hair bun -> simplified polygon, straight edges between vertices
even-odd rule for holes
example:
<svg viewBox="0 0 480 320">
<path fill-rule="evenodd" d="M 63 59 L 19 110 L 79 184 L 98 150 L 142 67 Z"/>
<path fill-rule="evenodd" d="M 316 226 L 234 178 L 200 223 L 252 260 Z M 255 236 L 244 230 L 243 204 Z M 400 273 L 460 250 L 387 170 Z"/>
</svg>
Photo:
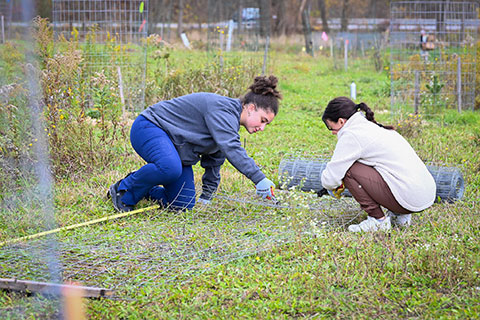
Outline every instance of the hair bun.
<svg viewBox="0 0 480 320">
<path fill-rule="evenodd" d="M 263 95 L 268 95 L 270 94 L 277 98 L 281 98 L 280 92 L 276 90 L 276 89 L 278 82 L 278 81 L 277 77 L 271 75 L 267 78 L 266 76 L 257 76 L 254 80 L 254 82 L 249 88 L 253 93 Z"/>
</svg>

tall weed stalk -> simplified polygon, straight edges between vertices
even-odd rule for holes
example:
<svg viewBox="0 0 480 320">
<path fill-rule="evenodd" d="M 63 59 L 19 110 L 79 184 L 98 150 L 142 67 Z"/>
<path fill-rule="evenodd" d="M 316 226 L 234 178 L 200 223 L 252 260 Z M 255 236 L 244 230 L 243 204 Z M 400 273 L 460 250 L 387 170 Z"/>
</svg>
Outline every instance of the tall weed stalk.
<svg viewBox="0 0 480 320">
<path fill-rule="evenodd" d="M 125 144 L 127 134 L 126 123 L 123 119 L 121 106 L 118 95 L 118 86 L 108 67 L 92 73 L 83 62 L 92 43 L 82 47 L 76 36 L 70 40 L 59 38 L 57 53 L 50 55 L 43 55 L 44 67 L 42 71 L 42 85 L 44 96 L 45 114 L 51 159 L 56 177 L 78 177 L 85 173 L 93 173 L 101 171 L 109 164 L 122 161 L 117 146 Z M 40 56 L 46 52 L 41 48 L 47 48 L 51 45 L 43 42 L 53 42 L 53 33 L 49 33 L 49 27 L 44 26 L 49 22 L 44 19 L 36 19 L 36 37 Z M 52 36 L 47 38 L 44 33 Z"/>
</svg>

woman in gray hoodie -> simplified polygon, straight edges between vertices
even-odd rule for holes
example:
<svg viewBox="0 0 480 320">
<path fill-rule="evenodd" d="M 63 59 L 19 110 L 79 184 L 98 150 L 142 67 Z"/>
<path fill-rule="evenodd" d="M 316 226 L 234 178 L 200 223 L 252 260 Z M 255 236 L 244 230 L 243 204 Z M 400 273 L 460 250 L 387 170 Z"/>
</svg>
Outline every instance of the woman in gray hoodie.
<svg viewBox="0 0 480 320">
<path fill-rule="evenodd" d="M 264 198 L 273 198 L 274 183 L 266 177 L 241 145 L 239 130 L 241 124 L 251 134 L 265 129 L 266 125 L 272 122 L 277 113 L 281 96 L 276 88 L 278 81 L 275 76 L 265 77 L 256 77 L 247 94 L 239 99 L 231 98 L 211 93 L 195 93 L 156 103 L 143 111 L 134 122 L 131 129 L 130 137 L 133 148 L 148 163 L 110 186 L 108 193 L 116 210 L 122 212 L 133 210 L 136 203 L 145 197 L 171 207 L 181 209 L 191 209 L 195 203 L 195 187 L 192 166 L 199 161 L 205 170 L 202 179 L 202 192 L 198 201 L 208 204 L 220 182 L 220 169 L 226 158 L 239 171 L 252 181 L 256 187 L 256 193 Z"/>
</svg>

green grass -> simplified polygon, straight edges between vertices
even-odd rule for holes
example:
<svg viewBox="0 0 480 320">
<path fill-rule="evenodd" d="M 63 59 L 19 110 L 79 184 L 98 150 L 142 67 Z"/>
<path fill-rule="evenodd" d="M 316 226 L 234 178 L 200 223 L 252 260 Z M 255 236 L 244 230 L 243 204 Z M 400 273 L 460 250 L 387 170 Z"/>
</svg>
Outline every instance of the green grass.
<svg viewBox="0 0 480 320">
<path fill-rule="evenodd" d="M 471 112 L 458 113 L 449 111 L 442 117 L 407 123 L 406 137 L 423 159 L 461 168 L 466 181 L 466 191 L 463 201 L 450 204 L 440 203 L 414 216 L 412 228 L 384 233 L 358 235 L 334 228 L 308 234 L 299 232 L 286 244 L 279 244 L 270 249 L 228 261 L 217 261 L 188 276 L 186 281 L 176 281 L 129 289 L 128 299 L 83 299 L 86 312 L 90 319 L 247 318 L 265 319 L 310 318 L 381 318 L 460 319 L 480 317 L 480 224 L 478 204 L 480 189 L 480 114 Z M 352 60 L 348 72 L 334 68 L 331 60 L 322 56 L 313 58 L 303 54 L 270 52 L 269 72 L 278 76 L 283 99 L 279 115 L 263 134 L 248 135 L 242 128 L 241 139 L 246 142 L 246 150 L 276 183 L 281 158 L 289 154 L 301 154 L 305 156 L 328 155 L 333 151 L 336 141 L 321 121 L 322 111 L 330 99 L 342 95 L 349 96 L 349 84 L 354 80 L 358 86 L 357 102 L 364 101 L 376 112 L 379 122 L 396 125 L 397 121 L 390 118 L 389 81 L 385 72 L 375 73 L 373 63 L 369 58 Z M 184 217 L 158 211 L 138 215 L 100 226 L 82 229 L 63 236 L 98 234 L 99 229 L 109 234 L 109 244 L 135 242 L 138 237 L 127 228 L 133 225 L 150 225 L 152 234 L 173 238 L 184 221 L 192 222 L 187 229 L 198 238 L 195 243 L 206 247 L 218 245 L 212 236 L 235 231 L 234 222 L 252 216 L 261 223 L 257 230 L 264 233 L 263 225 L 281 218 L 291 219 L 289 227 L 301 229 L 300 211 L 260 209 L 248 206 L 229 207 L 218 205 L 206 210 L 196 225 L 188 214 Z M 113 208 L 105 197 L 106 187 L 142 163 L 125 141 L 125 147 L 131 154 L 105 164 L 93 173 L 59 178 L 55 187 L 55 211 L 58 225 L 63 226 L 114 214 Z M 6 318 L 47 318 L 58 311 L 58 305 L 46 298 L 0 292 L 0 313 Z M 1 241 L 43 230 L 35 216 L 26 210 L 3 211 L 0 217 Z M 254 186 L 227 163 L 222 169 L 222 191 L 238 190 L 246 194 Z M 104 281 L 115 283 L 121 271 Z M 198 181 L 203 171 L 197 165 L 194 169 Z M 184 56 L 186 52 L 173 53 L 172 61 Z M 191 55 L 205 56 L 199 52 L 189 52 L 190 61 L 196 61 Z M 249 231 L 246 236 L 254 235 L 256 231 Z M 85 274 L 91 272 L 87 266 Z"/>
</svg>

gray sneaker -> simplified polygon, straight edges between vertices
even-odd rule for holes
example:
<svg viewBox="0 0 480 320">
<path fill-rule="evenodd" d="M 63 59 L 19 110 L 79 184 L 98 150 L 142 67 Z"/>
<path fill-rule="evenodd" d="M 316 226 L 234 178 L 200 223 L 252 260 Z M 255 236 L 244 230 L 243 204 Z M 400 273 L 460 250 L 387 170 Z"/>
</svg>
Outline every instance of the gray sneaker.
<svg viewBox="0 0 480 320">
<path fill-rule="evenodd" d="M 380 221 L 375 218 L 368 216 L 366 220 L 363 221 L 359 224 L 354 225 L 350 225 L 348 228 L 349 231 L 354 232 L 368 232 L 383 231 L 387 231 L 391 229 L 391 225 L 390 218 L 389 216 L 386 216 L 384 220 Z"/>
<path fill-rule="evenodd" d="M 110 186 L 108 191 L 107 194 L 111 199 L 114 207 L 116 211 L 121 212 L 127 212 L 132 211 L 134 210 L 134 206 L 124 204 L 121 200 L 126 191 L 127 190 L 118 190 L 119 185 L 122 180 L 120 180 Z"/>
<path fill-rule="evenodd" d="M 391 220 L 391 224 L 394 226 L 401 227 L 407 227 L 411 225 L 411 214 L 397 214 L 389 210 L 387 212 L 387 216 L 389 216 Z"/>
</svg>

